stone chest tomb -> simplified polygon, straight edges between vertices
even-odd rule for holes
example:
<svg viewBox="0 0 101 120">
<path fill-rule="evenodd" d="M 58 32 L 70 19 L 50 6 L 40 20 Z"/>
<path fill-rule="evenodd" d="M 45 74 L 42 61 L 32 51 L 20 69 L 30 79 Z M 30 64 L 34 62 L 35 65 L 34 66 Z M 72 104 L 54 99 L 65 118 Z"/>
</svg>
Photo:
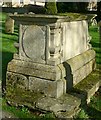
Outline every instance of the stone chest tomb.
<svg viewBox="0 0 101 120">
<path fill-rule="evenodd" d="M 65 94 L 70 90 L 78 83 L 82 80 L 88 75 L 95 69 L 95 53 L 92 49 L 90 43 L 89 45 L 90 39 L 88 31 L 88 24 L 86 19 L 72 21 L 70 17 L 66 16 L 44 15 L 28 14 L 24 15 L 22 14 L 20 15 L 10 15 L 10 17 L 14 19 L 19 25 L 19 42 L 17 46 L 18 51 L 19 52 L 14 54 L 13 60 L 8 64 L 7 73 L 7 91 L 6 95 L 8 100 L 12 102 L 14 102 L 14 101 L 18 104 L 23 104 L 34 107 L 35 106 L 34 102 L 37 98 L 36 96 L 46 96 L 54 98 L 58 98 Z M 37 95 L 35 96 L 36 93 Z M 39 97 L 42 98 L 44 97 Z"/>
</svg>

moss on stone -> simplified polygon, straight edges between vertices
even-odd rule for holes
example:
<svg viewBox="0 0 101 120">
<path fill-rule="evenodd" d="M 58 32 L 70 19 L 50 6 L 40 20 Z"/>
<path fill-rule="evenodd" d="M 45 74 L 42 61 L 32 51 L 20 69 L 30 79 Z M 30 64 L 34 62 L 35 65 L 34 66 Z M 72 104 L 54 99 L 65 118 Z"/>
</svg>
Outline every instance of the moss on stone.
<svg viewBox="0 0 101 120">
<path fill-rule="evenodd" d="M 67 13 L 58 13 L 58 15 L 62 16 L 66 16 L 70 17 L 71 20 L 80 20 L 87 19 L 87 16 L 83 14 L 75 13 L 69 13 L 65 12 Z"/>
<path fill-rule="evenodd" d="M 95 71 L 97 70 L 94 71 L 83 80 L 75 86 L 73 87 L 77 90 L 83 91 L 87 91 L 93 87 L 91 86 L 97 85 L 95 84 L 99 82 L 99 71 Z"/>
<path fill-rule="evenodd" d="M 41 93 L 36 93 L 33 91 L 23 89 L 19 88 L 15 87 L 17 88 L 14 88 L 10 86 L 7 87 L 6 97 L 7 101 L 8 101 L 13 105 L 24 105 L 29 107 L 34 108 L 35 106 L 36 101 L 40 98 L 42 98 L 43 94 Z"/>
</svg>

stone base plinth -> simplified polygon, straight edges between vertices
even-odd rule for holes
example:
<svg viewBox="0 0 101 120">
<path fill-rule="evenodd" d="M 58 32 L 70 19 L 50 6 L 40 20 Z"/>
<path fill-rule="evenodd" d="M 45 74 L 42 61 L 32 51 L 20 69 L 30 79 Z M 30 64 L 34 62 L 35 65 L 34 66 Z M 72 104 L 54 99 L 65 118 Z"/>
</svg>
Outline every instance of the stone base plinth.
<svg viewBox="0 0 101 120">
<path fill-rule="evenodd" d="M 24 61 L 16 57 L 10 62 L 9 62 L 7 70 L 6 83 L 7 88 L 6 89 L 6 99 L 14 104 L 22 105 L 22 104 L 30 107 L 35 109 L 37 108 L 43 110 L 54 112 L 56 115 L 61 117 L 61 115 L 64 116 L 61 112 L 62 111 L 66 111 L 66 116 L 68 116 L 70 115 L 68 109 L 69 104 L 63 102 L 63 105 L 61 105 L 62 97 L 66 95 L 65 99 L 67 99 L 69 95 L 66 93 L 74 87 L 90 74 L 95 68 L 95 53 L 93 50 L 89 50 L 85 52 L 68 60 L 61 64 L 54 66 L 47 65 L 35 63 L 27 61 Z M 74 111 L 78 110 L 80 104 L 80 100 L 74 97 L 73 98 L 72 102 L 73 101 L 77 99 L 78 102 L 73 105 L 74 108 L 69 111 L 75 110 L 74 109 L 76 105 L 77 109 Z M 46 109 L 48 106 L 48 99 L 50 104 L 51 104 L 50 101 L 53 101 L 54 105 L 50 108 Z M 54 104 L 54 100 L 59 100 L 57 105 L 56 101 Z M 44 104 L 46 105 L 44 109 L 43 103 Z M 70 97 L 69 99 L 70 100 L 69 102 L 71 103 Z M 60 113 L 58 112 L 56 111 L 60 111 Z M 71 105 L 70 105 L 71 107 L 73 106 Z"/>
<path fill-rule="evenodd" d="M 100 70 L 96 70 L 94 71 L 79 83 L 75 86 L 74 85 L 74 89 L 70 92 L 65 94 L 58 98 L 48 97 L 43 94 L 38 92 L 36 93 L 35 93 L 32 91 L 27 90 L 23 88 L 23 89 L 18 86 L 9 86 L 7 89 L 8 92 L 7 93 L 6 97 L 10 104 L 14 106 L 20 106 L 24 105 L 37 111 L 43 112 L 45 113 L 50 112 L 54 113 L 54 115 L 58 118 L 72 118 L 79 112 L 81 105 L 82 107 L 86 106 L 87 103 L 90 102 L 90 99 L 99 88 L 101 85 L 101 81 L 99 79 Z"/>
<path fill-rule="evenodd" d="M 11 93 L 13 94 L 14 89 L 19 89 L 17 90 L 21 89 L 25 91 L 27 91 L 35 93 L 39 93 L 46 96 L 54 97 L 58 98 L 59 97 L 65 93 L 66 93 L 64 87 L 65 89 L 66 84 L 65 86 L 65 80 L 61 79 L 56 81 L 46 80 L 44 79 L 31 76 L 19 74 L 20 73 L 8 72 L 7 73 L 7 94 L 9 94 L 9 92 L 13 92 Z"/>
<path fill-rule="evenodd" d="M 19 88 L 24 90 L 33 91 L 34 93 L 38 93 L 37 92 L 45 95 L 46 96 L 50 96 L 56 98 L 57 98 L 66 93 L 66 91 L 67 91 L 73 88 L 73 86 L 74 86 L 82 80 L 88 75 L 95 69 L 95 53 L 93 50 L 89 50 L 73 58 L 68 60 L 61 64 L 54 66 L 47 65 L 41 64 L 25 61 L 23 61 L 19 59 L 14 59 L 10 62 L 9 62 L 7 70 L 7 89 L 13 87 L 13 89 L 19 89 Z M 7 90 L 7 95 L 9 92 L 9 90 Z"/>
</svg>

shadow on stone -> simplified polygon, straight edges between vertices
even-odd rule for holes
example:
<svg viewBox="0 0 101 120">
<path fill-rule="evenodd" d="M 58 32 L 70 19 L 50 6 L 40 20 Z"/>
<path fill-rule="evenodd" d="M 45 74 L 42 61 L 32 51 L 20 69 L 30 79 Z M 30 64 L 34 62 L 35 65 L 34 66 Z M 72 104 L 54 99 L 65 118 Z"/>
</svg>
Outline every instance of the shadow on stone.
<svg viewBox="0 0 101 120">
<path fill-rule="evenodd" d="M 71 69 L 71 66 L 66 62 L 64 62 L 63 65 L 65 69 L 66 73 L 65 80 L 66 78 L 66 89 L 67 87 L 66 92 L 68 92 L 68 90 L 71 90 L 73 86 L 73 77 Z"/>
<path fill-rule="evenodd" d="M 80 104 L 81 108 L 83 107 L 86 108 L 87 106 L 87 92 L 85 91 L 79 90 L 81 89 L 73 88 L 71 92 L 68 93 L 74 96 L 79 98 L 80 100 L 81 98 L 81 106 Z"/>
</svg>

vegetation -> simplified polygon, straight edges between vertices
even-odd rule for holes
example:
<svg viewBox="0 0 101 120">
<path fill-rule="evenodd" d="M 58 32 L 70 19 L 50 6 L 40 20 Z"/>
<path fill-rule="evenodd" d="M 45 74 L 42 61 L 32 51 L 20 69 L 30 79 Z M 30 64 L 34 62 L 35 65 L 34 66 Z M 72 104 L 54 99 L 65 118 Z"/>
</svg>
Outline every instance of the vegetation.
<svg viewBox="0 0 101 120">
<path fill-rule="evenodd" d="M 98 23 L 101 19 L 101 2 L 100 0 L 97 4 L 97 21 Z"/>
<path fill-rule="evenodd" d="M 91 36 L 92 37 L 91 42 L 93 48 L 96 52 L 96 61 L 98 65 L 97 64 L 98 67 L 101 66 L 101 51 L 100 46 L 101 42 L 99 38 L 98 29 L 98 27 L 96 26 L 90 26 L 89 28 L 89 32 Z"/>
<path fill-rule="evenodd" d="M 80 112 L 76 117 L 76 120 L 77 120 L 81 119 L 79 120 L 83 119 L 86 120 L 84 119 L 96 120 L 100 120 L 101 118 L 101 90 L 100 88 L 98 92 L 96 92 L 96 93 L 91 99 L 90 103 L 88 104 L 87 108 L 82 108 Z"/>
<path fill-rule="evenodd" d="M 57 8 L 55 0 L 53 1 L 55 2 L 49 2 L 49 0 L 45 3 L 46 13 L 47 14 L 53 14 L 51 15 L 57 14 Z"/>
<path fill-rule="evenodd" d="M 61 12 L 65 13 L 63 12 L 75 12 L 73 11 L 78 12 L 83 12 L 87 11 L 87 9 L 88 3 L 86 2 L 59 2 L 57 3 L 57 7 L 59 14 Z"/>
<path fill-rule="evenodd" d="M 2 14 L 0 14 L 0 18 L 2 16 L 2 35 L 0 38 L 0 43 L 1 41 L 2 40 L 2 50 L 0 50 L 1 53 L 2 51 L 2 71 L 3 89 L 5 84 L 5 79 L 7 67 L 8 62 L 13 58 L 13 53 L 17 52 L 16 51 L 16 50 L 13 45 L 14 43 L 14 42 L 18 41 L 18 28 L 19 27 L 15 26 L 15 30 L 14 34 L 9 34 L 5 33 L 5 26 L 4 22 L 5 22 L 6 15 L 7 14 L 3 13 L 3 17 Z M 50 113 L 45 114 L 43 113 L 37 112 L 39 111 L 34 111 L 30 110 L 27 108 L 23 106 L 18 108 L 19 107 L 13 107 L 8 105 L 6 102 L 5 98 L 3 96 L 2 103 L 2 109 L 9 112 L 13 113 L 15 117 L 26 119 L 24 118 L 32 118 L 32 120 L 36 119 L 40 117 L 42 119 L 54 118 L 54 115 Z M 91 99 L 91 101 L 87 108 L 87 109 L 82 108 L 80 112 L 77 116 L 77 120 L 82 118 L 86 119 L 87 118 L 95 118 L 95 120 L 100 120 L 101 108 L 101 91 L 98 91 Z M 101 50 L 99 45 L 100 43 L 98 34 L 98 30 L 97 26 L 90 26 L 89 28 L 90 34 L 92 37 L 91 43 L 96 52 L 96 59 L 98 66 L 101 65 Z M 2 36 L 2 39 L 1 38 Z"/>
<path fill-rule="evenodd" d="M 16 118 L 20 118 L 22 120 L 27 120 L 31 119 L 32 120 L 38 120 L 36 119 L 41 120 L 48 120 L 46 119 L 54 120 L 54 115 L 53 114 L 48 112 L 49 113 L 44 114 L 46 113 L 40 113 L 42 112 L 31 110 L 33 109 L 30 109 L 26 108 L 28 107 L 22 106 L 17 107 L 11 106 L 8 104 L 7 103 L 5 99 L 2 99 L 2 110 L 5 111 L 6 111 L 13 114 L 11 115 L 14 116 Z"/>
</svg>

